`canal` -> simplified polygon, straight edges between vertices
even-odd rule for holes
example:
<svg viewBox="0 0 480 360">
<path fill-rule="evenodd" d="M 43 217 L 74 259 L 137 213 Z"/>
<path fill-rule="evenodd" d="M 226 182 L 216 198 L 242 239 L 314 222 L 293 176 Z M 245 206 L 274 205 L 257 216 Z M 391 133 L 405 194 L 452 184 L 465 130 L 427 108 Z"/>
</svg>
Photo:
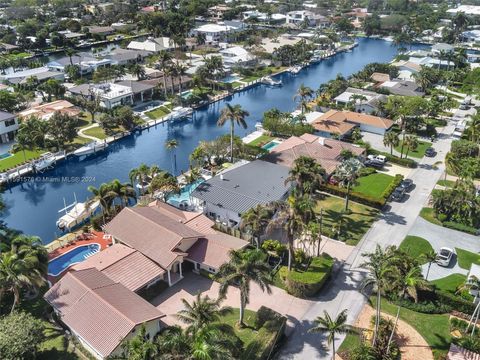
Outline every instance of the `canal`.
<svg viewBox="0 0 480 360">
<path fill-rule="evenodd" d="M 168 124 L 161 124 L 144 131 L 140 134 L 129 136 L 111 145 L 103 154 L 81 161 L 77 158 L 72 158 L 60 164 L 53 170 L 40 175 L 39 178 L 10 185 L 3 193 L 6 209 L 2 218 L 10 227 L 18 229 L 27 234 L 40 236 L 45 244 L 62 234 L 55 228 L 55 223 L 59 216 L 58 210 L 64 207 L 64 198 L 67 204 L 72 203 L 75 195 L 78 201 L 84 201 L 90 194 L 86 188 L 91 185 L 96 186 L 116 178 L 123 182 L 128 181 L 128 172 L 143 162 L 149 165 L 156 164 L 162 168 L 171 170 L 170 154 L 165 147 L 165 142 L 170 139 L 178 139 L 179 145 L 176 151 L 178 171 L 188 169 L 188 156 L 201 140 L 210 140 L 228 132 L 228 127 L 217 127 L 216 122 L 220 112 L 226 103 L 239 104 L 250 113 L 247 129 L 236 129 L 236 135 L 242 136 L 254 130 L 254 124 L 262 119 L 263 112 L 275 107 L 283 111 L 293 111 L 296 106 L 293 98 L 298 88 L 302 83 L 316 90 L 320 84 L 336 77 L 339 73 L 347 76 L 361 69 L 367 64 L 373 62 L 387 62 L 393 59 L 397 52 L 396 48 L 389 42 L 376 39 L 359 39 L 359 46 L 350 52 L 343 53 L 302 70 L 298 75 L 284 74 L 278 76 L 284 84 L 279 88 L 269 88 L 261 85 L 248 89 L 229 98 L 196 111 L 192 119 Z"/>
</svg>

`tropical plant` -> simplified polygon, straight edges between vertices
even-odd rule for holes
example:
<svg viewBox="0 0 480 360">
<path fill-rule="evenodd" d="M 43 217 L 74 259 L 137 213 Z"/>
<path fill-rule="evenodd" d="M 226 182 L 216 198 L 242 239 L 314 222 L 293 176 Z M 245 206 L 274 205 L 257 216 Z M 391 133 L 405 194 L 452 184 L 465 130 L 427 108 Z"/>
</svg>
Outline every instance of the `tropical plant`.
<svg viewBox="0 0 480 360">
<path fill-rule="evenodd" d="M 143 163 L 137 168 L 132 169 L 129 173 L 129 178 L 132 185 L 133 187 L 136 183 L 141 185 L 140 190 L 141 188 L 141 193 L 143 196 L 144 192 L 144 184 L 146 184 L 151 172 L 149 167 L 145 164 Z"/>
<path fill-rule="evenodd" d="M 244 127 L 242 128 L 247 128 L 247 124 L 245 118 L 250 115 L 248 112 L 242 109 L 241 105 L 238 104 L 233 106 L 227 103 L 225 108 L 221 112 L 220 116 L 217 122 L 217 126 L 223 126 L 229 119 L 230 123 L 230 159 L 232 163 L 234 161 L 233 154 L 233 150 L 234 128 L 235 124 Z"/>
<path fill-rule="evenodd" d="M 242 230 L 246 230 L 252 235 L 253 239 L 256 243 L 257 248 L 259 248 L 259 238 L 265 231 L 273 215 L 272 209 L 266 206 L 261 205 L 257 205 L 256 207 L 251 208 L 242 214 L 241 218 L 240 229 Z"/>
<path fill-rule="evenodd" d="M 404 146 L 405 144 L 406 150 L 405 157 L 408 158 L 408 155 L 409 151 L 415 151 L 418 147 L 418 140 L 416 136 L 407 136 L 404 141 Z"/>
<path fill-rule="evenodd" d="M 399 138 L 397 133 L 393 131 L 389 131 L 384 134 L 383 142 L 384 146 L 386 146 L 390 147 L 390 154 L 393 155 L 393 148 L 399 145 Z"/>
<path fill-rule="evenodd" d="M 175 151 L 179 144 L 179 142 L 175 139 L 169 139 L 171 140 L 167 140 L 165 144 L 166 148 L 170 151 L 171 155 L 171 159 L 172 173 L 174 176 L 176 173 L 176 156 Z"/>
<path fill-rule="evenodd" d="M 299 195 L 312 194 L 321 187 L 319 186 L 324 183 L 326 172 L 324 168 L 312 158 L 307 156 L 302 155 L 297 158 L 289 172 L 289 177 L 284 181 L 287 183 L 293 183 Z"/>
<path fill-rule="evenodd" d="M 125 360 L 153 360 L 160 353 L 160 349 L 157 344 L 152 341 L 147 333 L 144 325 L 142 325 L 139 332 L 133 337 L 127 340 L 123 341 L 121 345 L 122 351 L 121 355 L 117 356 L 113 356 L 112 359 Z"/>
<path fill-rule="evenodd" d="M 349 199 L 351 188 L 356 182 L 356 181 L 360 175 L 361 169 L 365 166 L 358 159 L 354 158 L 350 158 L 343 161 L 337 168 L 333 176 L 337 180 L 338 180 L 340 185 L 344 186 L 347 190 L 345 200 L 345 206 L 344 211 L 348 212 Z"/>
<path fill-rule="evenodd" d="M 301 84 L 295 96 L 294 95 L 294 100 L 298 99 L 300 100 L 300 104 L 302 115 L 307 109 L 308 111 L 308 101 L 315 93 L 312 89 L 308 87 L 303 84 Z"/>
<path fill-rule="evenodd" d="M 421 257 L 423 259 L 428 263 L 427 274 L 426 272 L 425 280 L 428 280 L 429 273 L 432 263 L 436 262 L 437 254 L 432 248 L 431 250 L 427 252 L 422 254 Z"/>
<path fill-rule="evenodd" d="M 421 273 L 421 269 L 418 267 L 413 267 L 403 276 L 397 278 L 400 290 L 400 296 L 404 297 L 404 298 L 408 296 L 414 300 L 414 302 L 418 302 L 418 289 L 425 288 L 427 284 Z"/>
<path fill-rule="evenodd" d="M 309 329 L 308 332 L 313 333 L 323 333 L 327 334 L 327 341 L 329 345 L 332 344 L 332 358 L 335 358 L 336 351 L 335 342 L 335 336 L 339 334 L 344 334 L 350 331 L 350 326 L 346 324 L 347 320 L 347 309 L 345 309 L 339 313 L 335 319 L 332 319 L 330 315 L 327 311 L 324 311 L 324 317 L 319 316 L 314 320 L 315 326 Z"/>
<path fill-rule="evenodd" d="M 111 184 L 107 183 L 103 183 L 97 188 L 93 186 L 89 186 L 88 189 L 93 195 L 87 202 L 87 206 L 91 206 L 94 202 L 98 201 L 102 210 L 102 214 L 103 224 L 106 220 L 105 215 L 110 215 L 114 199 L 118 196 L 113 190 Z"/>
</svg>

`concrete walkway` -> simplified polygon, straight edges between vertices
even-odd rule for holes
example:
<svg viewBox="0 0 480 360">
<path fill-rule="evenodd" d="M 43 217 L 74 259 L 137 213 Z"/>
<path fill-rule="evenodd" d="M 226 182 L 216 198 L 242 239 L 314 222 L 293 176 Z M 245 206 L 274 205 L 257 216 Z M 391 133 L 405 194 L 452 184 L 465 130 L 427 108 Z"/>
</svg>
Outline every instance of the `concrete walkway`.
<svg viewBox="0 0 480 360">
<path fill-rule="evenodd" d="M 96 123 L 95 123 L 83 128 L 82 128 L 78 131 L 78 135 L 85 138 L 95 141 L 100 141 L 102 140 L 96 137 L 85 134 L 84 131 L 94 128 L 98 127 L 100 126 Z"/>
</svg>

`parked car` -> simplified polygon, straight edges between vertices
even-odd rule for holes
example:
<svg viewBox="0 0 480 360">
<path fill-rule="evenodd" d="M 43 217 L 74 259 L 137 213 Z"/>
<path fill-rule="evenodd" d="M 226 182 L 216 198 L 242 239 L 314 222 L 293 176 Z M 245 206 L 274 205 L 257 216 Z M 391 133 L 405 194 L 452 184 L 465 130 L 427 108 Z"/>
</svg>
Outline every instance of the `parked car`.
<svg viewBox="0 0 480 360">
<path fill-rule="evenodd" d="M 368 155 L 367 158 L 367 160 L 373 161 L 377 161 L 382 163 L 386 163 L 387 159 L 386 156 L 382 155 Z"/>
<path fill-rule="evenodd" d="M 425 156 L 430 157 L 434 157 L 436 155 L 436 151 L 432 148 L 430 147 L 425 150 Z"/>
<path fill-rule="evenodd" d="M 400 186 L 398 186 L 393 192 L 391 196 L 391 199 L 394 201 L 402 201 L 404 197 L 405 193 L 405 189 L 404 189 Z"/>
<path fill-rule="evenodd" d="M 446 247 L 442 247 L 438 253 L 437 254 L 436 259 L 436 263 L 441 266 L 448 267 L 450 263 L 454 253 L 454 250 L 450 248 Z"/>
<path fill-rule="evenodd" d="M 377 169 L 382 169 L 384 165 L 384 163 L 380 161 L 376 160 L 366 160 L 364 164 L 365 166 L 370 167 Z"/>
<path fill-rule="evenodd" d="M 405 179 L 400 183 L 399 187 L 403 188 L 406 191 L 410 190 L 413 186 L 413 180 L 411 179 Z"/>
<path fill-rule="evenodd" d="M 460 110 L 469 110 L 470 108 L 470 106 L 465 104 L 461 104 L 459 107 Z"/>
</svg>

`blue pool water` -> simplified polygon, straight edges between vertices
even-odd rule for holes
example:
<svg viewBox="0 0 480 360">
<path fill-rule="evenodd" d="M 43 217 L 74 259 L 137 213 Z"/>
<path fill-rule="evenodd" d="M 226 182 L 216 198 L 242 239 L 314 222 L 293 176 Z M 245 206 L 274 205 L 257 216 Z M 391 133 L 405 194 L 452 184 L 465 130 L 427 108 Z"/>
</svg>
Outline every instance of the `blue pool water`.
<svg viewBox="0 0 480 360">
<path fill-rule="evenodd" d="M 0 160 L 2 160 L 10 157 L 13 156 L 11 153 L 7 152 L 5 153 L 0 154 Z"/>
<path fill-rule="evenodd" d="M 240 80 L 240 77 L 235 75 L 229 75 L 220 80 L 225 83 L 232 83 L 236 81 Z"/>
<path fill-rule="evenodd" d="M 252 131 L 256 122 L 260 121 L 264 112 L 275 107 L 282 111 L 293 111 L 296 105 L 292 98 L 301 84 L 316 89 L 323 83 L 336 77 L 338 73 L 347 76 L 361 69 L 367 64 L 373 62 L 387 62 L 393 59 L 398 50 L 390 42 L 374 39 L 359 39 L 359 45 L 351 52 L 339 54 L 309 67 L 296 76 L 286 73 L 275 77 L 283 81 L 283 86 L 276 88 L 266 87 L 262 85 L 255 86 L 209 106 L 195 111 L 191 119 L 160 124 L 139 134 L 129 136 L 109 146 L 107 150 L 92 156 L 80 159 L 74 157 L 61 163 L 54 169 L 44 173 L 33 181 L 16 183 L 7 187 L 2 195 L 7 209 L 0 216 L 10 227 L 19 229 L 28 234 L 40 236 L 44 243 L 48 243 L 60 235 L 55 225 L 59 216 L 58 210 L 64 207 L 64 197 L 67 203 L 73 202 L 75 193 L 78 201 L 84 201 L 90 194 L 86 188 L 91 185 L 97 187 L 102 183 L 116 178 L 123 182 L 129 181 L 128 174 L 131 169 L 137 167 L 143 162 L 149 165 L 155 164 L 164 169 L 171 169 L 171 155 L 164 145 L 167 140 L 176 139 L 179 143 L 176 153 L 176 157 L 178 170 L 188 171 L 189 162 L 188 156 L 201 140 L 210 140 L 229 132 L 229 126 L 220 127 L 216 125 L 219 114 L 226 103 L 239 104 L 251 114 L 246 119 L 248 128 L 235 127 L 235 135 L 243 136 Z M 412 48 L 426 48 L 420 45 Z"/>
<path fill-rule="evenodd" d="M 262 146 L 262 148 L 269 151 L 271 150 L 280 144 L 278 141 L 273 140 L 268 143 Z"/>
<path fill-rule="evenodd" d="M 180 193 L 179 194 L 175 194 L 171 196 L 170 195 L 166 202 L 174 206 L 178 207 L 179 204 L 183 202 L 190 203 L 190 195 L 200 184 L 204 182 L 203 178 L 198 180 L 193 183 L 189 184 L 188 184 L 182 188 Z"/>
<path fill-rule="evenodd" d="M 79 246 L 67 252 L 52 260 L 48 264 L 48 274 L 51 275 L 56 276 L 60 274 L 69 267 L 75 264 L 83 261 L 87 258 L 100 250 L 100 244 L 88 244 Z"/>
</svg>

